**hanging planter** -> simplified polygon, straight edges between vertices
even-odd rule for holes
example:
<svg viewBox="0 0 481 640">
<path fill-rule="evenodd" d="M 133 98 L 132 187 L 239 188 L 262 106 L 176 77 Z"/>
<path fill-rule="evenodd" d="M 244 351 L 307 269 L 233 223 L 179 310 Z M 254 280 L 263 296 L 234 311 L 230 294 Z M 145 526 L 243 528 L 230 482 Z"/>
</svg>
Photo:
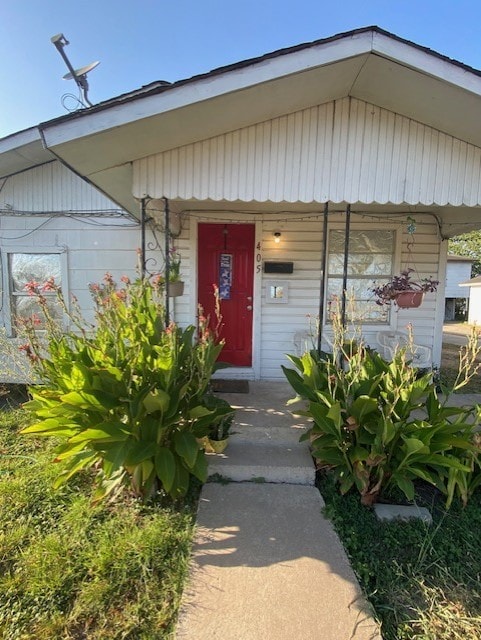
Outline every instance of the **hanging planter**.
<svg viewBox="0 0 481 640">
<path fill-rule="evenodd" d="M 424 291 L 402 291 L 395 296 L 394 301 L 397 306 L 402 309 L 413 308 L 417 308 L 422 304 L 424 297 Z"/>
<path fill-rule="evenodd" d="M 182 281 L 176 281 L 174 282 L 169 282 L 168 293 L 169 297 L 178 297 L 183 295 L 184 291 L 184 282 Z"/>
<path fill-rule="evenodd" d="M 411 280 L 411 275 L 415 269 L 406 269 L 398 275 L 393 276 L 390 281 L 371 289 L 376 298 L 376 304 L 383 306 L 389 306 L 393 302 L 400 308 L 404 309 L 409 308 L 416 308 L 422 304 L 425 292 L 435 292 L 440 282 L 429 277 L 418 281 Z"/>
</svg>

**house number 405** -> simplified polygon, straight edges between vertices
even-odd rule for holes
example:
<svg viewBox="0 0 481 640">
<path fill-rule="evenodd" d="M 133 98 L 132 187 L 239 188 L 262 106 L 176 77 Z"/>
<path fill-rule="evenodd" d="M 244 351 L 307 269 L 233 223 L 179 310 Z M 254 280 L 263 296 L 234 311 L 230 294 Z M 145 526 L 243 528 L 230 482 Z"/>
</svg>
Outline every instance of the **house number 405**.
<svg viewBox="0 0 481 640">
<path fill-rule="evenodd" d="M 261 273 L 262 261 L 262 254 L 260 253 L 261 249 L 261 244 L 262 243 L 258 242 L 256 248 L 258 252 L 256 255 L 256 273 Z"/>
</svg>

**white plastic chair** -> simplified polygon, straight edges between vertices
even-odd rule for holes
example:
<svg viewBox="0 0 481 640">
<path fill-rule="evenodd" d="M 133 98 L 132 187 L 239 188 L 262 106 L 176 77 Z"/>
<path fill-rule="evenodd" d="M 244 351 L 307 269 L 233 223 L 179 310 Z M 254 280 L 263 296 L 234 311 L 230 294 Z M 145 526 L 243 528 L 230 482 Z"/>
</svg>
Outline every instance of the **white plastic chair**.
<svg viewBox="0 0 481 640">
<path fill-rule="evenodd" d="M 382 331 L 377 333 L 376 339 L 379 346 L 379 353 L 387 360 L 392 360 L 397 349 L 402 348 L 407 348 L 407 357 L 412 363 L 412 365 L 418 368 L 432 368 L 432 350 L 428 347 L 410 343 L 407 333 L 396 331 Z"/>
<path fill-rule="evenodd" d="M 305 331 L 295 331 L 293 338 L 293 343 L 295 355 L 299 357 L 303 355 L 307 351 L 313 348 L 312 341 L 312 335 L 308 331 L 304 330 Z"/>
</svg>

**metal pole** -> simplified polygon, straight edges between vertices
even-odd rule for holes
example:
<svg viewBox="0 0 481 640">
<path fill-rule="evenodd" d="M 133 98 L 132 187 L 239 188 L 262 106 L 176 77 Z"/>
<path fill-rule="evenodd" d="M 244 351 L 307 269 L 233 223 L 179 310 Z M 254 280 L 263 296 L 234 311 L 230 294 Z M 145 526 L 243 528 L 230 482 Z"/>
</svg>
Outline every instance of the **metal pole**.
<svg viewBox="0 0 481 640">
<path fill-rule="evenodd" d="M 320 292 L 318 336 L 317 349 L 319 355 L 321 352 L 321 347 L 324 316 L 325 305 L 324 304 L 326 287 L 327 263 L 328 257 L 327 253 L 328 219 L 328 202 L 326 202 L 324 206 L 323 223 L 323 233 L 322 246 L 321 267 Z"/>
<path fill-rule="evenodd" d="M 345 233 L 344 261 L 343 268 L 342 295 L 341 317 L 342 325 L 345 329 L 346 325 L 346 292 L 347 286 L 348 266 L 349 252 L 350 230 L 350 224 L 351 206 L 352 205 L 348 204 L 346 210 Z"/>
<path fill-rule="evenodd" d="M 146 198 L 142 198 L 141 203 L 141 239 L 140 274 L 142 279 L 146 278 L 145 277 L 146 269 L 146 250 L 145 248 L 146 244 L 145 240 L 146 224 Z"/>
<path fill-rule="evenodd" d="M 166 294 L 165 303 L 165 326 L 167 327 L 170 322 L 170 310 L 169 305 L 170 283 L 169 281 L 170 275 L 170 215 L 168 199 L 163 196 L 165 221 L 164 225 L 165 229 L 165 296 Z"/>
</svg>

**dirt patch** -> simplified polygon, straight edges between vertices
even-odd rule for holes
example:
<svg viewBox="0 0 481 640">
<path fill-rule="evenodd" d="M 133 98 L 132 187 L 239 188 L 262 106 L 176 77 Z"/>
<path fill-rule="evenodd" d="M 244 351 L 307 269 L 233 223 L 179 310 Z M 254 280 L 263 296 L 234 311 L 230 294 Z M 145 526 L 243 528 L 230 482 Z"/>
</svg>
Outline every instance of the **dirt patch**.
<svg viewBox="0 0 481 640">
<path fill-rule="evenodd" d="M 443 383 L 449 386 L 455 381 L 458 370 L 459 364 L 459 356 L 461 345 L 443 344 L 441 358 L 440 376 Z M 481 393 L 481 371 L 473 377 L 466 386 L 459 390 L 460 393 Z M 481 355 L 477 358 L 477 362 L 481 364 Z"/>
</svg>

